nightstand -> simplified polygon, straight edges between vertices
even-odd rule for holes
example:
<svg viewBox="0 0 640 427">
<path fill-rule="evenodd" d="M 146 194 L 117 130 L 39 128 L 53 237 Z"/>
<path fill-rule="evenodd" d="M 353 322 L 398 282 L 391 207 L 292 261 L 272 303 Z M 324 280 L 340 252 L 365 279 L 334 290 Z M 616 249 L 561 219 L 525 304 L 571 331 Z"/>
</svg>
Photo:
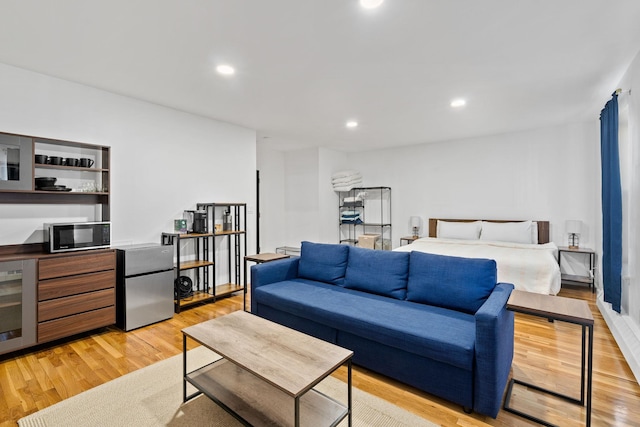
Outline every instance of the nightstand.
<svg viewBox="0 0 640 427">
<path fill-rule="evenodd" d="M 562 257 L 562 253 L 583 254 L 589 258 L 589 267 L 588 276 L 564 274 L 561 275 L 561 284 L 587 284 L 593 293 L 595 290 L 595 277 L 594 273 L 595 263 L 595 251 L 589 248 L 580 248 L 574 249 L 567 247 L 558 247 L 558 263 L 561 268 Z"/>
<path fill-rule="evenodd" d="M 403 242 L 407 242 L 405 243 L 410 244 L 412 243 L 416 240 L 420 238 L 419 236 L 413 237 L 415 236 L 405 236 L 400 238 L 400 246 L 403 246 Z"/>
</svg>

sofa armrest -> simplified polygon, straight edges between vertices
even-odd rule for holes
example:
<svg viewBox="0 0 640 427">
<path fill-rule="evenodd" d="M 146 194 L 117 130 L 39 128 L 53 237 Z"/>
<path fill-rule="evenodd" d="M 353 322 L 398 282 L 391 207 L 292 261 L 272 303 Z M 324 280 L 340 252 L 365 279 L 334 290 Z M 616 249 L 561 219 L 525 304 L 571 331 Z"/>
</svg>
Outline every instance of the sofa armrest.
<svg viewBox="0 0 640 427">
<path fill-rule="evenodd" d="M 254 290 L 261 286 L 269 284 L 293 279 L 298 276 L 298 266 L 300 258 L 298 256 L 285 259 L 254 265 L 251 268 L 251 278 L 250 282 L 251 298 L 251 311 L 255 313 L 256 311 L 254 305 L 256 300 L 253 297 Z"/>
<path fill-rule="evenodd" d="M 476 371 L 474 381 L 474 409 L 478 412 L 491 415 L 495 418 L 499 412 L 505 387 L 510 373 L 514 349 L 514 313 L 505 307 L 514 285 L 506 283 L 498 283 L 489 297 L 475 314 L 476 328 L 476 346 L 475 351 Z"/>
</svg>

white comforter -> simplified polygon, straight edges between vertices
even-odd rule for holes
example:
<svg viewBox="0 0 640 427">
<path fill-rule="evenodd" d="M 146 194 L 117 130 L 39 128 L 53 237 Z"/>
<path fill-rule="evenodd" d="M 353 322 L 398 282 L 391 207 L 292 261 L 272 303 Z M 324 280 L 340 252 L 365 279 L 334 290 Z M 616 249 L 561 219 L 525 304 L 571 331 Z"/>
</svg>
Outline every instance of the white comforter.
<svg viewBox="0 0 640 427">
<path fill-rule="evenodd" d="M 558 247 L 553 243 L 541 244 L 525 244 L 471 240 L 461 240 L 434 238 L 419 238 L 411 244 L 400 247 L 394 250 L 409 252 L 415 250 L 430 253 L 470 258 L 477 258 L 494 259 L 497 264 L 497 272 L 498 282 L 514 283 L 515 289 L 536 293 L 556 295 L 560 289 L 560 272 L 557 260 Z"/>
</svg>

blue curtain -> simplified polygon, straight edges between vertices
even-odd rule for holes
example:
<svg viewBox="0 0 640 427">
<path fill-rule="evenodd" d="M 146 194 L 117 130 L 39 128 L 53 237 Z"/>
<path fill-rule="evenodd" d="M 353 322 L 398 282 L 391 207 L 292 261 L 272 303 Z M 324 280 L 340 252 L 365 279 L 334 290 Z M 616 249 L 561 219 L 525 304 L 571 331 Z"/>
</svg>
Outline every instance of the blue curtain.
<svg viewBox="0 0 640 427">
<path fill-rule="evenodd" d="M 622 250 L 622 202 L 618 139 L 618 107 L 617 96 L 614 92 L 611 100 L 607 102 L 600 115 L 601 127 L 601 154 L 602 176 L 602 203 L 603 237 L 602 272 L 604 294 L 604 301 L 611 303 L 614 310 L 620 313 L 621 297 Z"/>
</svg>

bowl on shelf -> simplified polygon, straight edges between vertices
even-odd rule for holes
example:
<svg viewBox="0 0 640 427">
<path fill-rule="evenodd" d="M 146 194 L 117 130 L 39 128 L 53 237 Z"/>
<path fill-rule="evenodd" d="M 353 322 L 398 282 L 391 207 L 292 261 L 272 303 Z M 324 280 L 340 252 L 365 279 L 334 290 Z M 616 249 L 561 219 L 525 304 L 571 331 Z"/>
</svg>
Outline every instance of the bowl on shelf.
<svg viewBox="0 0 640 427">
<path fill-rule="evenodd" d="M 36 177 L 35 180 L 35 184 L 37 189 L 43 188 L 46 187 L 50 187 L 54 186 L 57 179 L 56 177 Z"/>
</svg>

